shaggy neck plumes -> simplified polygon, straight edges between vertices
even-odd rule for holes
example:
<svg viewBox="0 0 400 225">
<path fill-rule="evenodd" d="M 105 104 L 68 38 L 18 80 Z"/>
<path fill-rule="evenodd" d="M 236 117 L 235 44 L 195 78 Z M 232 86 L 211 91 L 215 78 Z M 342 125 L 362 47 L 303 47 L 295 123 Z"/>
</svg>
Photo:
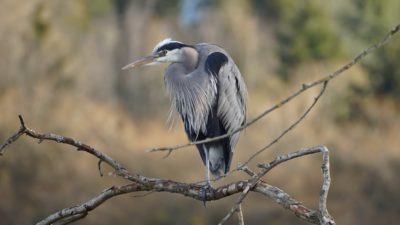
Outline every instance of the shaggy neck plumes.
<svg viewBox="0 0 400 225">
<path fill-rule="evenodd" d="M 187 73 L 191 72 L 192 71 L 196 68 L 198 64 L 199 58 L 198 52 L 193 48 L 189 47 L 184 47 L 181 49 L 182 53 L 182 58 L 180 63 L 185 69 Z"/>
</svg>

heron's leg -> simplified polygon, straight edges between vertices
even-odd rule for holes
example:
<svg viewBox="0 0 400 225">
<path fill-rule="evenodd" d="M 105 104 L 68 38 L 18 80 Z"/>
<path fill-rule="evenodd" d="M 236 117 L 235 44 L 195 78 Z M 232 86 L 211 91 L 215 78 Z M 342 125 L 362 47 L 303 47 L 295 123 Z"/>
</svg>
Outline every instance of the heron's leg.
<svg viewBox="0 0 400 225">
<path fill-rule="evenodd" d="M 207 181 L 206 185 L 209 186 L 211 186 L 210 177 L 210 166 L 209 153 L 208 148 L 207 150 L 204 146 L 203 150 L 204 149 L 205 158 L 206 162 L 206 175 L 205 173 Z"/>
<path fill-rule="evenodd" d="M 205 184 L 200 190 L 200 195 L 203 200 L 204 207 L 205 205 L 206 207 L 207 190 L 208 192 L 211 188 L 212 189 L 210 178 L 210 164 L 209 155 L 209 151 L 203 144 L 203 149 L 205 157 L 206 171 L 206 175 L 205 173 L 206 179 L 207 179 Z"/>
</svg>

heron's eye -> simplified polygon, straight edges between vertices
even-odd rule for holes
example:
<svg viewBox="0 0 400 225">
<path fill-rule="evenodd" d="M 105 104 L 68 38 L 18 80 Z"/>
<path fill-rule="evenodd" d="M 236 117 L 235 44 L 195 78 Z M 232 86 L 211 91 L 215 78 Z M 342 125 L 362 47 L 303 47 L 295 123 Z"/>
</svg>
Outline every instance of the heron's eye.
<svg viewBox="0 0 400 225">
<path fill-rule="evenodd" d="M 165 50 L 161 50 L 159 53 L 160 56 L 165 56 L 167 54 L 167 50 L 163 49 Z"/>
</svg>

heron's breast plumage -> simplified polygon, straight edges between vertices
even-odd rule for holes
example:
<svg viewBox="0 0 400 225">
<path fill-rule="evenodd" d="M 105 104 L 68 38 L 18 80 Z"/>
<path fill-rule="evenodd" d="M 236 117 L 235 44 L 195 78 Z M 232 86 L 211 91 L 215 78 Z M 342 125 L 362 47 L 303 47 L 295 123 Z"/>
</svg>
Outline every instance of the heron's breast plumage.
<svg viewBox="0 0 400 225">
<path fill-rule="evenodd" d="M 217 82 L 215 78 L 210 79 L 199 73 L 196 70 L 188 74 L 183 74 L 183 68 L 179 68 L 180 64 L 171 64 L 168 68 L 165 77 L 165 85 L 171 99 L 171 109 L 177 111 L 185 122 L 185 126 L 190 126 L 188 130 L 195 133 L 191 135 L 198 135 L 200 131 L 206 133 L 206 125 L 209 113 L 213 104 L 216 99 L 217 89 Z"/>
</svg>

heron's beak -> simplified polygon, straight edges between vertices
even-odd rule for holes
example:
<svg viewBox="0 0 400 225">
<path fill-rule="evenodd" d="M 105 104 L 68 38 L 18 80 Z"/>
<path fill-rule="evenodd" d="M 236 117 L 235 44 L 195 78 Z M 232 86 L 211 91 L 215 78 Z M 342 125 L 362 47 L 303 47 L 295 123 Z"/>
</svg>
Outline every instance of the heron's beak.
<svg viewBox="0 0 400 225">
<path fill-rule="evenodd" d="M 146 65 L 148 65 L 154 62 L 154 61 L 157 57 L 157 55 L 151 55 L 144 57 L 133 62 L 123 67 L 122 70 L 126 70 L 132 68 L 141 66 Z"/>
</svg>

